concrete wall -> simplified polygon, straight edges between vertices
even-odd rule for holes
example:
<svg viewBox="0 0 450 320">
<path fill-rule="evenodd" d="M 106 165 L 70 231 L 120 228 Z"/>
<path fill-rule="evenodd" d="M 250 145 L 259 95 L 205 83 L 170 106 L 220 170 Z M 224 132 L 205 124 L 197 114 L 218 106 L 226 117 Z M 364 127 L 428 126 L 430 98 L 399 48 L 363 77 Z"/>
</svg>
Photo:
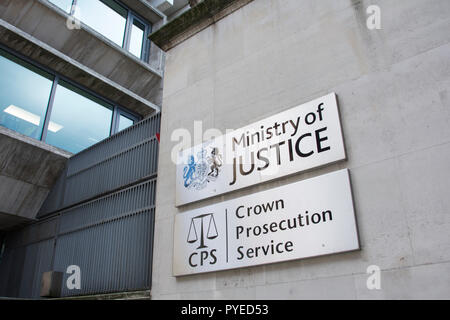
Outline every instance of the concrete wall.
<svg viewBox="0 0 450 320">
<path fill-rule="evenodd" d="M 71 154 L 1 126 L 0 127 L 0 230 L 7 229 L 30 221 L 35 219 L 38 212 L 48 195 L 53 185 L 63 170 L 67 161 Z"/>
<path fill-rule="evenodd" d="M 446 0 L 320 0 L 256 0 L 167 52 L 163 99 L 161 141 L 154 251 L 152 298 L 157 299 L 290 299 L 313 298 L 338 299 L 417 298 L 450 298 L 450 174 L 450 2 Z M 362 251 L 250 268 L 177 278 L 172 276 L 173 223 L 177 213 L 330 172 L 342 168 L 350 168 Z M 175 208 L 175 167 L 170 158 L 171 149 L 177 143 L 169 141 L 172 130 L 182 127 L 193 130 L 194 120 L 203 120 L 203 128 L 238 128 L 326 94 L 333 91 L 338 94 L 348 161 L 183 207 L 180 211 Z M 366 7 L 374 3 L 381 7 L 382 29 L 370 31 L 366 26 Z M 368 290 L 366 268 L 374 263 L 382 269 L 381 290 Z"/>
</svg>

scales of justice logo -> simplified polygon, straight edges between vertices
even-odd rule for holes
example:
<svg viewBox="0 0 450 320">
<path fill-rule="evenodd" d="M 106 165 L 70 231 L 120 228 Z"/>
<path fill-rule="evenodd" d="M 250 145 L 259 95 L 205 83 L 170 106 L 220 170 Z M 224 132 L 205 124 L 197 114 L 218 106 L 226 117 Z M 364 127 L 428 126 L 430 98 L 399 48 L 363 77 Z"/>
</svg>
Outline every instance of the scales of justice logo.
<svg viewBox="0 0 450 320">
<path fill-rule="evenodd" d="M 219 177 L 223 164 L 223 160 L 218 148 L 216 147 L 210 147 L 210 151 L 203 147 L 198 153 L 196 158 L 192 153 L 188 158 L 188 164 L 183 169 L 183 173 L 184 187 L 193 190 L 202 190 L 211 182 L 215 181 Z"/>
<path fill-rule="evenodd" d="M 189 244 L 195 243 L 200 240 L 200 245 L 196 249 L 203 249 L 209 247 L 205 245 L 204 224 L 205 219 L 208 220 L 208 227 L 206 237 L 208 240 L 212 240 L 218 237 L 218 233 L 216 224 L 213 213 L 209 213 L 207 214 L 203 214 L 192 218 L 191 221 L 187 241 Z M 195 223 L 196 220 L 200 220 L 200 238 L 198 237 L 197 229 Z"/>
<path fill-rule="evenodd" d="M 214 240 L 219 236 L 215 219 L 213 213 L 208 213 L 206 214 L 202 214 L 191 218 L 191 221 L 187 239 L 188 244 L 193 244 L 198 243 L 198 247 L 190 254 L 188 261 L 190 266 L 194 268 L 206 265 L 212 265 L 216 264 L 217 260 L 217 248 L 210 249 L 206 243 L 207 240 Z M 198 233 L 197 229 L 198 225 L 200 225 L 200 229 Z M 207 225 L 206 234 L 205 233 L 205 229 Z"/>
</svg>

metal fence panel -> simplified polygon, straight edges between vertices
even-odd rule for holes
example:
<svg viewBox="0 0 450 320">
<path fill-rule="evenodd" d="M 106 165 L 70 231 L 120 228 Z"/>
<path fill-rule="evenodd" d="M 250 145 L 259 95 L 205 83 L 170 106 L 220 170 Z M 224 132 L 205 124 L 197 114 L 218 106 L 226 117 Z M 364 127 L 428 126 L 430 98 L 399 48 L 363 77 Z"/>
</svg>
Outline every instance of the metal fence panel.
<svg viewBox="0 0 450 320">
<path fill-rule="evenodd" d="M 156 175 L 157 163 L 154 159 L 157 155 L 158 145 L 157 137 L 153 137 L 142 142 L 111 157 L 103 161 L 67 177 L 66 187 L 64 199 L 64 205 L 68 206 L 90 198 L 94 195 L 98 195 L 118 188 L 136 181 L 145 177 L 150 177 Z"/>
<path fill-rule="evenodd" d="M 84 227 L 74 232 L 64 233 L 58 238 L 55 255 L 55 270 L 65 272 L 68 266 L 73 265 L 79 266 L 81 271 L 81 290 L 69 290 L 67 286 L 63 285 L 62 296 L 85 295 L 150 289 L 150 283 L 153 230 L 154 208 L 133 212 L 128 215 L 113 219 L 98 225 Z M 68 280 L 69 274 L 65 274 L 64 283 Z"/>
<path fill-rule="evenodd" d="M 5 253 L 0 262 L 0 295 L 12 297 L 39 298 L 42 273 L 48 271 L 59 271 L 64 273 L 62 296 L 84 295 L 150 289 L 151 282 L 152 251 L 158 151 L 159 147 L 156 137 L 160 127 L 160 114 L 156 114 L 72 157 L 68 162 L 67 168 L 54 187 L 40 212 L 39 217 L 51 216 L 7 236 Z M 66 272 L 69 265 L 78 265 L 81 270 L 81 290 L 69 290 L 65 284 L 69 276 Z"/>
<path fill-rule="evenodd" d="M 84 169 L 92 166 L 99 162 L 109 158 L 118 153 L 149 138 L 153 137 L 160 132 L 160 112 L 128 128 L 83 151 L 72 157 L 68 166 L 68 175 L 70 176 Z"/>
<path fill-rule="evenodd" d="M 59 234 L 72 232 L 86 227 L 91 225 L 102 224 L 112 219 L 119 218 L 123 215 L 126 215 L 137 210 L 154 206 L 156 186 L 156 179 L 152 179 L 144 182 L 92 201 L 83 204 L 69 209 L 62 212 L 59 230 Z"/>
<path fill-rule="evenodd" d="M 51 270 L 51 262 L 52 258 L 57 219 L 52 218 L 25 227 L 19 231 L 11 233 L 7 236 L 5 253 L 0 262 L 0 296 L 5 296 L 26 298 L 39 297 L 42 273 Z"/>
<path fill-rule="evenodd" d="M 2 264 L 0 278 L 3 278 L 0 282 L 2 285 L 0 288 L 0 292 L 3 296 L 16 297 L 20 297 L 19 295 L 20 293 L 19 288 L 21 281 L 26 249 L 25 247 L 18 247 L 20 248 L 13 249 L 6 252 L 2 259 Z"/>
<path fill-rule="evenodd" d="M 39 297 L 40 293 L 42 275 L 43 273 L 51 270 L 51 263 L 53 251 L 54 239 L 43 241 L 26 246 L 24 266 L 21 279 L 19 293 L 19 297 L 26 298 L 30 296 L 33 297 Z"/>
</svg>

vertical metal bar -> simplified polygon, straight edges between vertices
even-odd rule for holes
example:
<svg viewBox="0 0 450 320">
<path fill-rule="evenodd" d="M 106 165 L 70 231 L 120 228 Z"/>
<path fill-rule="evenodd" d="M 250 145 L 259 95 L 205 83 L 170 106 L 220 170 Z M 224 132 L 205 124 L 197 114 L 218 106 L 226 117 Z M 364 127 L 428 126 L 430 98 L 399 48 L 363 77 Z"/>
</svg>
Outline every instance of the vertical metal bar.
<svg viewBox="0 0 450 320">
<path fill-rule="evenodd" d="M 56 90 L 59 81 L 59 77 L 60 76 L 56 75 L 55 76 L 52 86 L 46 113 L 43 126 L 43 130 L 41 135 L 40 140 L 45 142 L 46 138 L 47 138 L 48 126 L 49 124 L 54 102 Z"/>
<path fill-rule="evenodd" d="M 70 15 L 73 16 L 74 16 L 76 11 L 77 3 L 78 0 L 73 0 L 72 5 L 70 11 Z"/>
<path fill-rule="evenodd" d="M 116 133 L 117 133 L 118 130 L 119 120 L 120 122 L 119 118 L 120 114 L 117 105 L 115 105 L 113 109 L 112 122 L 111 120 L 110 136 L 111 136 Z"/>
<path fill-rule="evenodd" d="M 143 25 L 145 26 L 142 46 L 141 53 L 141 58 L 144 62 L 148 63 L 149 61 L 150 52 L 149 51 L 150 46 L 149 45 L 150 41 L 148 37 L 149 37 L 150 33 L 149 28 L 150 30 L 150 26 L 146 24 Z"/>
<path fill-rule="evenodd" d="M 53 248 L 51 258 L 51 265 L 50 263 L 51 270 L 54 270 L 54 266 L 56 253 L 56 249 L 58 238 L 60 232 L 61 214 L 58 214 L 55 219 L 56 220 L 55 225 L 54 235 L 53 244 Z"/>
<path fill-rule="evenodd" d="M 126 23 L 124 40 L 123 47 L 126 51 L 130 51 L 129 50 L 131 39 L 131 33 L 133 21 L 133 16 L 129 9 L 127 12 L 128 13 L 127 17 L 127 21 Z"/>
<path fill-rule="evenodd" d="M 152 282 L 153 258 L 154 239 L 155 217 L 155 210 L 156 209 L 152 208 L 149 213 L 148 221 L 149 225 L 149 231 L 147 242 L 149 250 L 148 251 L 148 267 L 147 265 L 148 271 L 148 286 L 151 290 Z"/>
</svg>

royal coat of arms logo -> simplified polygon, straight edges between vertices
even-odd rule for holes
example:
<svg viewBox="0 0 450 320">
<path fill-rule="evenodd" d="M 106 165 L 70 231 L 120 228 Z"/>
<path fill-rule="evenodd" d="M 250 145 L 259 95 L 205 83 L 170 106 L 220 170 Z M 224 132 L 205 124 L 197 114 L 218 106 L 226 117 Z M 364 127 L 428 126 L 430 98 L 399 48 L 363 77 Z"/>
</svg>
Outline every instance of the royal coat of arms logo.
<svg viewBox="0 0 450 320">
<path fill-rule="evenodd" d="M 203 147 L 197 154 L 197 158 L 193 155 L 189 155 L 187 165 L 183 169 L 183 173 L 184 187 L 188 189 L 201 190 L 205 188 L 210 182 L 215 181 L 219 177 L 223 163 L 222 156 L 219 152 L 219 149 L 215 147 L 211 147 L 208 149 Z"/>
</svg>

